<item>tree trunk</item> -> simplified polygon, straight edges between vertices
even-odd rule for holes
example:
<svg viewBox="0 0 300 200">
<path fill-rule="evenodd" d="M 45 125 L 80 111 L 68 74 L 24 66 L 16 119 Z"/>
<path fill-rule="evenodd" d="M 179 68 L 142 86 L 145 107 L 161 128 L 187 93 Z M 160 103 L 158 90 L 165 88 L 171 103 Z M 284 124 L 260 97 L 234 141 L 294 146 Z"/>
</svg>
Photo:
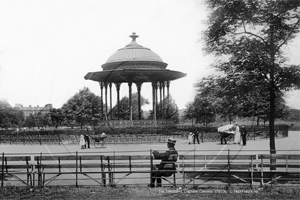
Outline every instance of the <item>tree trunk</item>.
<svg viewBox="0 0 300 200">
<path fill-rule="evenodd" d="M 270 37 L 271 35 L 270 42 L 271 40 L 270 56 L 271 60 L 270 61 L 270 102 L 269 121 L 269 128 L 270 146 L 270 154 L 276 154 L 275 141 L 274 120 L 275 122 L 275 87 L 274 80 L 275 60 L 275 49 L 273 35 L 273 26 L 271 26 L 270 29 L 271 30 Z M 271 161 L 271 169 L 275 171 L 276 167 L 277 166 L 272 166 L 274 164 L 276 165 L 276 159 L 272 159 L 271 157 L 270 163 Z"/>
</svg>

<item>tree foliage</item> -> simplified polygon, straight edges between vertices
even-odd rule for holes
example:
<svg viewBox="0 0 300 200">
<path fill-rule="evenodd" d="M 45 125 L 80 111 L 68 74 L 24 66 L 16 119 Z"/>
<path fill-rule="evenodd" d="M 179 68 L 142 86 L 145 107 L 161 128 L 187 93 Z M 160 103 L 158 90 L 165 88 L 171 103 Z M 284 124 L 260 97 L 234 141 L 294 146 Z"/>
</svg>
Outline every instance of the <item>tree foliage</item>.
<svg viewBox="0 0 300 200">
<path fill-rule="evenodd" d="M 261 83 L 262 91 L 269 91 L 268 100 L 269 106 L 269 115 L 270 145 L 271 153 L 275 153 L 274 123 L 276 108 L 276 99 L 282 95 L 281 92 L 294 88 L 299 88 L 299 77 L 300 73 L 299 66 L 287 66 L 281 50 L 283 46 L 289 43 L 296 37 L 299 32 L 300 14 L 300 5 L 298 0 L 279 0 L 275 1 L 259 0 L 230 0 L 207 0 L 208 7 L 211 11 L 208 22 L 208 28 L 203 35 L 206 42 L 206 51 L 218 56 L 228 55 L 228 62 L 219 64 L 218 68 L 225 72 L 226 75 L 233 75 L 239 73 L 245 80 L 251 84 L 256 81 Z"/>
<path fill-rule="evenodd" d="M 3 128 L 17 127 L 21 127 L 24 120 L 24 114 L 20 110 L 12 108 L 7 101 L 1 100 L 0 103 L 0 127 Z"/>
<path fill-rule="evenodd" d="M 175 123 L 178 123 L 179 121 L 179 114 L 178 107 L 175 101 L 170 94 L 168 101 L 168 97 L 162 100 L 162 105 L 159 101 L 159 103 L 157 103 L 157 110 L 156 108 L 157 115 L 157 119 L 166 119 L 171 120 Z M 149 114 L 148 119 L 153 119 L 153 110 L 151 110 Z"/>
<path fill-rule="evenodd" d="M 49 114 L 50 116 L 51 121 L 53 126 L 56 128 L 61 125 L 62 125 L 65 120 L 65 116 L 62 110 L 63 109 L 58 109 L 52 108 L 54 109 L 51 109 Z"/>
<path fill-rule="evenodd" d="M 113 114 L 113 118 L 116 119 L 118 119 L 129 120 L 130 118 L 129 102 L 129 98 L 126 96 L 125 96 L 120 100 L 119 105 L 119 116 L 118 113 L 117 101 L 116 104 L 112 109 L 112 111 L 109 111 Z M 138 93 L 133 93 L 132 96 L 132 119 L 137 120 L 139 115 L 138 114 Z M 140 100 L 141 104 L 141 107 L 144 105 L 149 104 L 148 100 L 141 96 Z M 142 117 L 143 110 L 141 109 L 141 115 Z"/>
<path fill-rule="evenodd" d="M 76 123 L 82 127 L 89 124 L 96 125 L 97 123 L 101 118 L 101 98 L 92 93 L 89 89 L 85 87 L 68 100 L 62 107 L 62 110 L 64 114 L 69 125 L 72 125 L 76 124 Z"/>
</svg>

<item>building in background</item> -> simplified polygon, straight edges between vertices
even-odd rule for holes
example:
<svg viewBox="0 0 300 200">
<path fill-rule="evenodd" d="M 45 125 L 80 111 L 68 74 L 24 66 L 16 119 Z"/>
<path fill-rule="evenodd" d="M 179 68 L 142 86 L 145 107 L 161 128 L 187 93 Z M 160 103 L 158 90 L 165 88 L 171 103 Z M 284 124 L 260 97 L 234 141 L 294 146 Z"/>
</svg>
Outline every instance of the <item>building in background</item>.
<svg viewBox="0 0 300 200">
<path fill-rule="evenodd" d="M 35 114 L 46 114 L 50 112 L 50 108 L 51 109 L 53 108 L 52 104 L 47 104 L 43 107 L 40 107 L 38 104 L 37 107 L 32 107 L 30 104 L 29 107 L 25 107 L 21 104 L 15 104 L 15 107 L 13 108 L 21 109 L 19 110 L 23 111 L 25 117 L 31 116 L 30 115 L 30 114 L 34 115 Z"/>
</svg>

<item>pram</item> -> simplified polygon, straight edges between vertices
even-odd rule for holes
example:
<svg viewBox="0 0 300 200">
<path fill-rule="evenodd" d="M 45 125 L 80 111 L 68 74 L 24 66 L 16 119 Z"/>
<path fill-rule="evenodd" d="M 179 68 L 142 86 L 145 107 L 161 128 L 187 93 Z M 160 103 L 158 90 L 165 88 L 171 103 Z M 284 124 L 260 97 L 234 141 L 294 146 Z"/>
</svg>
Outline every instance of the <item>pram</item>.
<svg viewBox="0 0 300 200">
<path fill-rule="evenodd" d="M 94 146 L 97 147 L 105 147 L 106 145 L 106 137 L 107 137 L 105 134 L 100 136 L 96 135 L 91 136 L 92 140 L 94 140 Z"/>
<path fill-rule="evenodd" d="M 229 125 L 222 126 L 218 128 L 218 133 L 219 131 L 220 135 L 221 144 L 223 144 L 223 140 L 226 145 L 228 141 L 235 136 L 235 133 L 233 124 L 229 124 Z"/>
</svg>

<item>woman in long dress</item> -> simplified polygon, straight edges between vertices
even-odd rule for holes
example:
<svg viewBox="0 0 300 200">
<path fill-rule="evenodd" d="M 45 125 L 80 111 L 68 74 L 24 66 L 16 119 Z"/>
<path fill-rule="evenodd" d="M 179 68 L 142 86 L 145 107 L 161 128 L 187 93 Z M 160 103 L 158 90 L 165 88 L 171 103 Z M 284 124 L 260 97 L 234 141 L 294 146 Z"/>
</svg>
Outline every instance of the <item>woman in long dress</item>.
<svg viewBox="0 0 300 200">
<path fill-rule="evenodd" d="M 80 138 L 80 145 L 81 149 L 85 149 L 86 142 L 85 141 L 84 135 L 81 135 Z"/>
<path fill-rule="evenodd" d="M 238 125 L 236 122 L 235 127 L 235 132 L 234 143 L 236 144 L 240 144 L 241 137 L 240 132 L 240 130 Z"/>
</svg>

